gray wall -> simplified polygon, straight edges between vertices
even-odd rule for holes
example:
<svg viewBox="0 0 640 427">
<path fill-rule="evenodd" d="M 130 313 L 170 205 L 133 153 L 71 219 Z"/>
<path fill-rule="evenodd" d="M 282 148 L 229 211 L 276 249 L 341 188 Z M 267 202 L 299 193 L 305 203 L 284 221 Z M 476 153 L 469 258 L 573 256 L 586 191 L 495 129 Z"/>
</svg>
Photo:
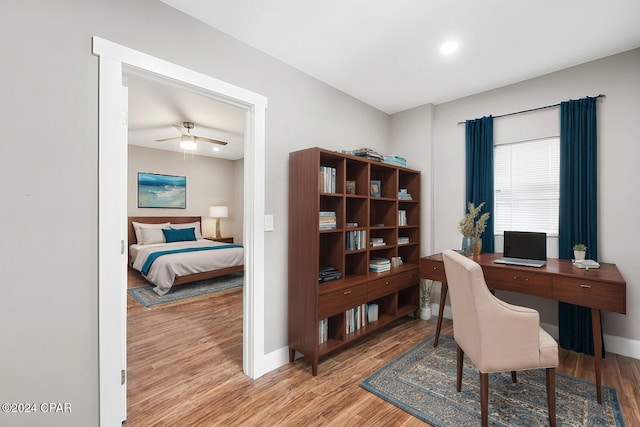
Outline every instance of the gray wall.
<svg viewBox="0 0 640 427">
<path fill-rule="evenodd" d="M 73 413 L 54 416 L 40 413 L 25 415 L 0 413 L 0 425 L 92 426 L 98 423 L 97 171 L 98 159 L 98 59 L 91 54 L 91 39 L 94 35 L 184 66 L 264 95 L 269 99 L 266 126 L 266 211 L 275 215 L 275 230 L 265 234 L 265 351 L 270 352 L 286 346 L 287 268 L 287 206 L 288 152 L 316 145 L 334 149 L 368 146 L 386 153 L 389 139 L 389 117 L 384 114 L 157 1 L 153 0 L 71 0 L 55 2 L 33 0 L 1 4 L 0 50 L 4 59 L 0 72 L 1 92 L 0 117 L 5 142 L 0 147 L 0 172 L 7 201 L 1 210 L 5 229 L 1 240 L 3 259 L 2 297 L 0 307 L 2 353 L 0 397 L 1 402 L 71 402 Z"/>
</svg>

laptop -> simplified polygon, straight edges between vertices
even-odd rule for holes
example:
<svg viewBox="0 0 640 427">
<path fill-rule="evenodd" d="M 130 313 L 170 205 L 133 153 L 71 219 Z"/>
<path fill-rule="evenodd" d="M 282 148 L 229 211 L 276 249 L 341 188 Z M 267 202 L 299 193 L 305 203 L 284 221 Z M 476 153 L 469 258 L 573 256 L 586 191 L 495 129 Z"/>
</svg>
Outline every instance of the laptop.
<svg viewBox="0 0 640 427">
<path fill-rule="evenodd" d="M 546 233 L 538 232 L 504 231 L 504 257 L 493 261 L 497 264 L 504 264 L 522 266 L 535 267 L 539 268 L 546 264 Z"/>
</svg>

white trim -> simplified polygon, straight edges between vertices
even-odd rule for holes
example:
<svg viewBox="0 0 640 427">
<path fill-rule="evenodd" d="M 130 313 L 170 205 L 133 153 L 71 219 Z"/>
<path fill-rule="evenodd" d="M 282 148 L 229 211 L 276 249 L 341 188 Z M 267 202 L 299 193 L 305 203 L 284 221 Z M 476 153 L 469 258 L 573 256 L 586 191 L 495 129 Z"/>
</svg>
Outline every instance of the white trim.
<svg viewBox="0 0 640 427">
<path fill-rule="evenodd" d="M 113 274 L 126 264 L 121 255 L 115 258 L 114 251 L 120 254 L 120 240 L 127 240 L 126 231 L 122 236 L 122 221 L 126 221 L 126 215 L 108 216 L 109 207 L 120 202 L 122 191 L 126 192 L 126 171 L 120 171 L 124 166 L 109 156 L 111 143 L 116 146 L 125 144 L 121 137 L 119 121 L 120 117 L 122 76 L 123 67 L 133 67 L 200 88 L 211 93 L 215 99 L 244 108 L 247 112 L 247 131 L 245 135 L 245 207 L 244 238 L 246 247 L 243 340 L 243 371 L 254 380 L 273 368 L 264 353 L 264 222 L 265 191 L 264 184 L 265 160 L 265 112 L 268 100 L 263 96 L 183 67 L 94 36 L 93 41 L 93 54 L 99 57 L 100 70 L 99 81 L 99 205 L 99 344 L 100 426 L 120 425 L 117 395 L 114 384 L 120 384 L 120 355 L 118 341 L 120 333 L 119 322 L 113 328 L 114 300 L 119 301 L 119 295 L 112 295 Z M 120 172 L 121 179 L 114 179 L 113 171 Z"/>
</svg>

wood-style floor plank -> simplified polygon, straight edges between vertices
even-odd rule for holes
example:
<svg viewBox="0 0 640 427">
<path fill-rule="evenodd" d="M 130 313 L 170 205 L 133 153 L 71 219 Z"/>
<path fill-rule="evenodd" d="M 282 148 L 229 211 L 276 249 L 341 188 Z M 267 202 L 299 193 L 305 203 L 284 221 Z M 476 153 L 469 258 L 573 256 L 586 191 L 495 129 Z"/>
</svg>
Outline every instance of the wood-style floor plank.
<svg viewBox="0 0 640 427">
<path fill-rule="evenodd" d="M 435 331 L 435 318 L 429 321 L 403 319 L 367 337 L 340 351 L 321 359 L 317 377 L 312 377 L 310 362 L 298 361 L 281 367 L 256 380 L 251 380 L 242 373 L 242 291 L 237 288 L 186 303 L 155 309 L 143 308 L 129 296 L 128 306 L 128 419 L 124 427 L 175 426 L 255 426 L 269 425 L 290 426 L 424 426 L 421 421 L 359 387 L 359 382 L 388 362 L 408 350 Z M 603 384 L 616 387 L 627 426 L 640 425 L 640 360 L 607 353 L 603 363 Z M 595 382 L 592 357 L 560 349 L 559 371 Z M 452 334 L 451 320 L 443 321 L 443 333 Z M 131 277 L 130 287 L 140 283 L 138 278 Z"/>
</svg>

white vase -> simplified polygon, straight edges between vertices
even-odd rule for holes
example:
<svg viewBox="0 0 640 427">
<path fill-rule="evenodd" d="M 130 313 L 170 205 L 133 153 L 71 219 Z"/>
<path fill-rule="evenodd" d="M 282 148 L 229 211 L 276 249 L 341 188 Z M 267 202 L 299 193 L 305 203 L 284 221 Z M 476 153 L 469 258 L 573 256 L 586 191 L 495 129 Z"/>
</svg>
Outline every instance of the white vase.
<svg viewBox="0 0 640 427">
<path fill-rule="evenodd" d="M 585 259 L 586 251 L 580 251 L 574 250 L 574 259 L 577 261 L 581 261 Z"/>
<path fill-rule="evenodd" d="M 424 320 L 428 320 L 430 319 L 432 315 L 430 306 L 426 306 L 428 307 L 422 307 L 420 310 L 419 315 L 420 319 Z"/>
</svg>

